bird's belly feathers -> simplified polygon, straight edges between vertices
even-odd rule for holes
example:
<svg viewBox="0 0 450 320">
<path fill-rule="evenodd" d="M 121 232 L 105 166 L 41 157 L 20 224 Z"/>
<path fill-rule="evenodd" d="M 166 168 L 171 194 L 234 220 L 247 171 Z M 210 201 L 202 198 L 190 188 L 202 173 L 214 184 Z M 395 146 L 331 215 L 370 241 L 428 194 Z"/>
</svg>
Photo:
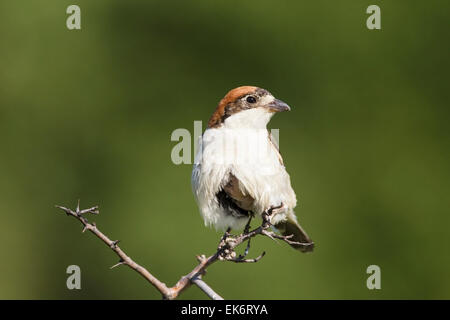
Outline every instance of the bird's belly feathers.
<svg viewBox="0 0 450 320">
<path fill-rule="evenodd" d="M 291 186 L 290 180 L 277 149 L 270 140 L 266 129 L 257 130 L 253 129 L 220 129 L 206 129 L 202 139 L 201 147 L 197 155 L 192 175 L 192 186 L 201 212 L 207 225 L 214 225 L 219 229 L 223 229 L 229 226 L 233 228 L 239 228 L 246 224 L 247 219 L 238 219 L 227 214 L 220 206 L 215 195 L 223 188 L 231 172 L 239 181 L 241 189 L 253 198 L 252 212 L 259 215 L 272 206 L 277 206 L 282 203 L 286 208 L 286 212 L 291 212 L 296 204 L 296 198 Z M 281 220 L 285 218 L 281 216 L 276 220 Z"/>
</svg>

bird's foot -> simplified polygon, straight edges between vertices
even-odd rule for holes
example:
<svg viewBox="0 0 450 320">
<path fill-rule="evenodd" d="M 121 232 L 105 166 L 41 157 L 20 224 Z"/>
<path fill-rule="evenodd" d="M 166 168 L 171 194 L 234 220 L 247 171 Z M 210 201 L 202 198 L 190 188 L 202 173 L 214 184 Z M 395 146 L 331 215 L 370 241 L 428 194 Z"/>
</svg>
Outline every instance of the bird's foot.
<svg viewBox="0 0 450 320">
<path fill-rule="evenodd" d="M 265 253 L 264 251 L 260 256 L 256 257 L 257 258 L 246 259 L 242 256 L 241 255 L 237 258 L 231 259 L 229 259 L 227 260 L 233 262 L 238 263 L 255 263 L 259 261 L 260 259 L 264 257 Z"/>
<path fill-rule="evenodd" d="M 236 258 L 236 253 L 234 249 L 234 248 L 236 244 L 236 240 L 233 236 L 223 239 L 219 244 L 218 250 L 219 254 L 219 260 L 231 260 Z"/>
<path fill-rule="evenodd" d="M 231 228 L 227 228 L 227 229 L 221 239 L 218 246 L 218 251 L 221 251 L 219 259 L 220 258 L 225 258 L 231 255 L 234 250 L 233 250 L 236 240 L 236 238 L 232 235 L 231 234 Z"/>
<path fill-rule="evenodd" d="M 269 216 L 272 216 L 282 212 L 286 209 L 283 203 L 279 204 L 281 205 L 275 206 L 271 206 L 267 211 Z"/>
<path fill-rule="evenodd" d="M 251 217 L 244 230 L 244 232 L 240 235 L 235 236 L 230 233 L 231 229 L 227 229 L 220 242 L 218 248 L 219 256 L 219 260 L 225 261 L 229 261 L 239 263 L 253 263 L 258 261 L 265 255 L 265 251 L 259 256 L 255 258 L 251 259 L 246 259 L 250 249 L 250 242 L 251 238 L 249 237 L 247 241 L 247 245 L 243 254 L 237 255 L 235 248 L 242 242 L 242 238 L 249 233 Z"/>
<path fill-rule="evenodd" d="M 254 217 L 253 213 L 251 213 L 249 217 L 249 219 L 245 227 L 244 228 L 244 232 L 242 233 L 247 234 L 248 234 L 250 230 L 251 224 L 250 226 L 253 217 Z"/>
<path fill-rule="evenodd" d="M 238 257 L 234 248 L 236 243 L 234 238 L 227 238 L 229 239 L 226 243 L 224 247 L 221 248 L 221 252 L 218 259 L 237 263 L 255 263 L 259 261 L 265 254 L 265 252 L 264 252 L 259 256 L 255 258 L 247 259 L 246 256 L 248 255 L 250 248 L 250 237 L 248 240 L 246 248 L 243 254 L 240 254 Z"/>
<path fill-rule="evenodd" d="M 263 219 L 262 228 L 265 229 L 266 229 L 272 225 L 270 221 L 270 218 L 275 215 L 284 211 L 285 209 L 285 207 L 283 203 L 279 204 L 281 205 L 276 206 L 272 206 L 266 210 L 262 213 L 262 221 Z"/>
<path fill-rule="evenodd" d="M 238 259 L 244 259 L 248 254 L 250 249 L 250 245 L 251 239 L 250 237 L 247 241 L 247 245 L 245 250 L 243 254 L 241 255 L 239 255 Z"/>
</svg>

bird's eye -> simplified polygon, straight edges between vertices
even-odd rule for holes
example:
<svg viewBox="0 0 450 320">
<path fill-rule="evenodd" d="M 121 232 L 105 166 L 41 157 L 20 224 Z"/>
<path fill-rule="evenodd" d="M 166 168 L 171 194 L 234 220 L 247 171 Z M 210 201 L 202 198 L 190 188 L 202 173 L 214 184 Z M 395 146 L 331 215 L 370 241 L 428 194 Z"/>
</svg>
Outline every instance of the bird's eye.
<svg viewBox="0 0 450 320">
<path fill-rule="evenodd" d="M 248 96 L 246 99 L 247 102 L 250 103 L 254 103 L 256 102 L 256 98 L 252 96 Z"/>
</svg>

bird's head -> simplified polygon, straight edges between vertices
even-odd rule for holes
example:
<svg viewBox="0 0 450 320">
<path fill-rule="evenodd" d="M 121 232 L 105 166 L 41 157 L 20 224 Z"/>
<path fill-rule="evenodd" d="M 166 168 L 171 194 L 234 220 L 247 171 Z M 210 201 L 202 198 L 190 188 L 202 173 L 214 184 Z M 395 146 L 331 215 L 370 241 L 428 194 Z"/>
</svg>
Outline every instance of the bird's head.
<svg viewBox="0 0 450 320">
<path fill-rule="evenodd" d="M 270 119 L 276 112 L 289 111 L 290 107 L 282 101 L 275 98 L 271 93 L 264 89 L 252 86 L 243 86 L 230 90 L 220 102 L 208 123 L 208 128 L 218 128 L 222 126 L 230 128 L 265 128 Z"/>
</svg>

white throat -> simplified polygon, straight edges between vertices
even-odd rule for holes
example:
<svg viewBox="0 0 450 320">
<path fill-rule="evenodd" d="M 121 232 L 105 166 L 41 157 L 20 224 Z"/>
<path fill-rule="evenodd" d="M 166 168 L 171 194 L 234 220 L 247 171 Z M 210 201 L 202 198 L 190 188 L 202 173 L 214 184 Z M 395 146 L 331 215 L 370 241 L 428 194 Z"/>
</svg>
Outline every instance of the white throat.
<svg viewBox="0 0 450 320">
<path fill-rule="evenodd" d="M 273 115 L 274 114 L 264 107 L 257 107 L 257 108 L 245 110 L 239 112 L 232 115 L 225 120 L 224 123 L 225 128 L 230 129 L 240 129 L 244 128 L 249 129 L 264 129 L 267 125 Z"/>
</svg>

